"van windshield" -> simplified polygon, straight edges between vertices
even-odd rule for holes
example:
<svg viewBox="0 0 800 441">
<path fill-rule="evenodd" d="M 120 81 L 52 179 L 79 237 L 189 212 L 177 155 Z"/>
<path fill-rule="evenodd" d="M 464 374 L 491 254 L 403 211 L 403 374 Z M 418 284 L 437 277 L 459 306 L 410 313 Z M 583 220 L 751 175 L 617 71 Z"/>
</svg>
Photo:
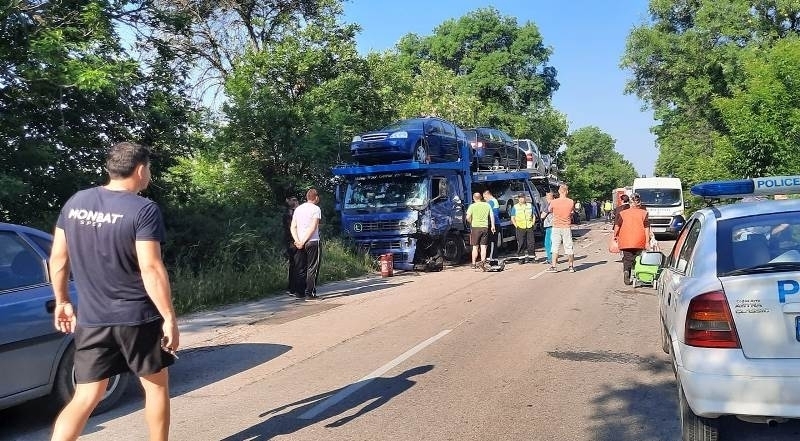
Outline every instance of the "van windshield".
<svg viewBox="0 0 800 441">
<path fill-rule="evenodd" d="M 423 205 L 428 199 L 425 177 L 417 176 L 407 176 L 403 177 L 393 176 L 393 177 L 361 179 L 355 181 L 348 186 L 344 204 L 344 210 L 381 209 Z"/>
<path fill-rule="evenodd" d="M 656 189 L 641 188 L 633 190 L 640 195 L 642 204 L 646 207 L 667 207 L 682 206 L 682 193 L 680 189 L 668 189 L 658 188 Z"/>
</svg>

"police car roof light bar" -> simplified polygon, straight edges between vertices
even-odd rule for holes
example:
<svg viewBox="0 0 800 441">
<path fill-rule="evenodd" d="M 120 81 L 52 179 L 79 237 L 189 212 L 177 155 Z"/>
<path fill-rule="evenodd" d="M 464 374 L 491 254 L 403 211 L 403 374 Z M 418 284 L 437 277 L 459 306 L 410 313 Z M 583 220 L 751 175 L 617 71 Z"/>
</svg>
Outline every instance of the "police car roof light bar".
<svg viewBox="0 0 800 441">
<path fill-rule="evenodd" d="M 763 177 L 751 179 L 724 181 L 712 181 L 694 185 L 691 189 L 692 194 L 708 199 L 711 198 L 739 198 L 755 196 L 764 196 L 782 194 L 796 194 L 800 193 L 800 175 L 793 176 L 783 176 Z"/>
</svg>

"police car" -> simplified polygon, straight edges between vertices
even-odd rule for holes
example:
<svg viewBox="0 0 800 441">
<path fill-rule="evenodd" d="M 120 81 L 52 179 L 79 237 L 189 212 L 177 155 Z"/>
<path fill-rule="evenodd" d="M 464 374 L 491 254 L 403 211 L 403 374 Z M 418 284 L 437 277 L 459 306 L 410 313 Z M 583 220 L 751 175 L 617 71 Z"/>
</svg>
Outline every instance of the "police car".
<svg viewBox="0 0 800 441">
<path fill-rule="evenodd" d="M 800 199 L 772 200 L 785 199 L 783 195 L 800 193 L 800 175 L 697 184 L 691 192 L 708 200 L 742 198 L 738 202 L 720 206 L 710 206 L 694 213 L 681 231 L 672 250 L 662 263 L 662 270 L 656 285 L 658 291 L 663 351 L 671 355 L 677 383 L 683 440 L 718 440 L 719 416 L 733 415 L 747 422 L 778 423 L 790 418 L 800 418 Z"/>
</svg>

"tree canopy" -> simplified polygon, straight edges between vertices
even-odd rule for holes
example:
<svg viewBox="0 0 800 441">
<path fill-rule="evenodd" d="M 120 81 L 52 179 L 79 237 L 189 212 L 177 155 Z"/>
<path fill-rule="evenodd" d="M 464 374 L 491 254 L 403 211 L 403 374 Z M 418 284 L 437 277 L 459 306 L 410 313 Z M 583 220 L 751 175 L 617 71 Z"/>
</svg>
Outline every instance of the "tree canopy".
<svg viewBox="0 0 800 441">
<path fill-rule="evenodd" d="M 578 129 L 569 135 L 564 155 L 565 169 L 564 177 L 570 188 L 571 197 L 578 200 L 588 200 L 593 199 L 606 200 L 615 188 L 631 185 L 637 176 L 636 170 L 630 162 L 624 159 L 622 155 L 615 150 L 615 140 L 609 135 L 597 127 L 591 126 Z"/>
</svg>

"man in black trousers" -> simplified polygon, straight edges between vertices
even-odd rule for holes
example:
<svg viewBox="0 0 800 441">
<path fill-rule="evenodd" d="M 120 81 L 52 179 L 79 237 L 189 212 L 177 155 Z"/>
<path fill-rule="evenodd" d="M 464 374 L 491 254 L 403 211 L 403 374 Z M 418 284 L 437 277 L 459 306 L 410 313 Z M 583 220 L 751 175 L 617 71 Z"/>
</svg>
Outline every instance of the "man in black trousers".
<svg viewBox="0 0 800 441">
<path fill-rule="evenodd" d="M 298 205 L 297 197 L 291 196 L 286 198 L 286 202 L 287 208 L 283 215 L 284 242 L 286 255 L 288 262 L 288 291 L 290 295 L 302 294 L 302 290 L 297 285 L 297 268 L 295 262 L 295 255 L 297 250 L 295 247 L 291 231 L 291 224 L 294 212 Z"/>
</svg>

